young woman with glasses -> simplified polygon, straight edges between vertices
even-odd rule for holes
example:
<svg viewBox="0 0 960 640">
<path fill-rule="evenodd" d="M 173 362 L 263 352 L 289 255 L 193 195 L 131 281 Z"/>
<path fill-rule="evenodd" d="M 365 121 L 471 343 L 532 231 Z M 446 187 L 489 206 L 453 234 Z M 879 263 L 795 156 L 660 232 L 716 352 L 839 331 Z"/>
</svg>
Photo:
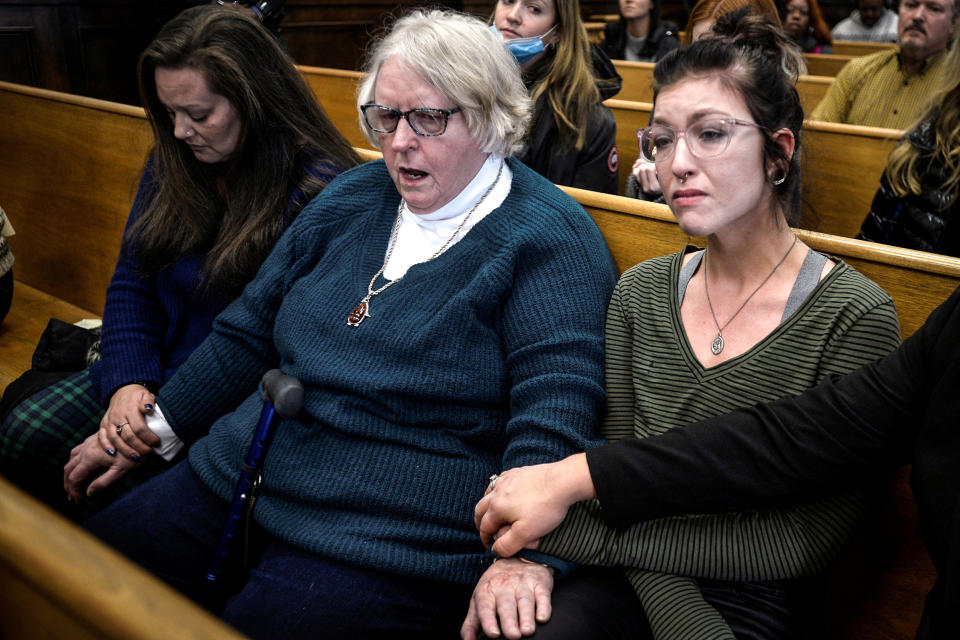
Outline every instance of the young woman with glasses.
<svg viewBox="0 0 960 640">
<path fill-rule="evenodd" d="M 847 372 L 892 350 L 899 342 L 898 322 L 890 296 L 848 265 L 809 249 L 794 234 L 788 223 L 798 213 L 801 106 L 791 81 L 799 65 L 798 54 L 782 32 L 766 20 L 740 11 L 718 21 L 715 36 L 669 54 L 655 67 L 656 99 L 653 125 L 639 133 L 642 154 L 655 164 L 667 201 L 685 233 L 706 239 L 706 249 L 690 248 L 634 266 L 622 275 L 608 309 L 606 332 L 606 385 L 609 407 L 601 428 L 607 440 L 649 437 L 704 418 L 808 389 L 830 374 Z M 559 528 L 539 542 L 540 561 L 564 561 L 616 569 L 581 569 L 556 584 L 550 621 L 535 632 L 537 637 L 653 637 L 659 640 L 757 638 L 782 640 L 803 637 L 815 616 L 805 611 L 805 580 L 824 570 L 853 532 L 865 508 L 865 494 L 840 486 L 834 495 L 759 511 L 659 520 L 622 530 L 602 525 L 602 504 L 586 501 L 572 508 Z M 478 622 L 488 636 L 496 631 L 495 609 L 507 638 L 532 628 L 535 615 L 551 614 L 521 598 L 519 610 L 496 600 L 506 592 L 501 575 L 511 570 L 509 560 L 498 561 L 476 591 L 464 635 L 471 638 Z M 501 473 L 493 492 L 538 499 L 540 492 L 562 491 L 585 477 L 582 453 L 563 462 L 569 472 L 544 484 L 552 465 Z M 494 549 L 507 556 L 518 551 L 508 535 Z M 489 542 L 490 529 L 484 527 L 482 502 L 478 521 Z"/>
</svg>

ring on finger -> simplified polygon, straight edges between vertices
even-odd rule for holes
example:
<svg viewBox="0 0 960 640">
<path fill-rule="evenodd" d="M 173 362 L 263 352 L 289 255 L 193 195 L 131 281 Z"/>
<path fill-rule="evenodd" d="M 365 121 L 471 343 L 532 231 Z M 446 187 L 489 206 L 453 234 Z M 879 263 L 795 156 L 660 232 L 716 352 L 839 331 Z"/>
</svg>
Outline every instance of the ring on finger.
<svg viewBox="0 0 960 640">
<path fill-rule="evenodd" d="M 496 483 L 499 477 L 499 474 L 494 474 L 490 476 L 489 481 L 488 490 L 492 492 L 495 488 Z"/>
<path fill-rule="evenodd" d="M 122 431 L 125 426 L 129 425 L 129 422 L 125 422 L 121 424 L 116 426 L 116 432 L 118 436 L 122 434 Z"/>
</svg>

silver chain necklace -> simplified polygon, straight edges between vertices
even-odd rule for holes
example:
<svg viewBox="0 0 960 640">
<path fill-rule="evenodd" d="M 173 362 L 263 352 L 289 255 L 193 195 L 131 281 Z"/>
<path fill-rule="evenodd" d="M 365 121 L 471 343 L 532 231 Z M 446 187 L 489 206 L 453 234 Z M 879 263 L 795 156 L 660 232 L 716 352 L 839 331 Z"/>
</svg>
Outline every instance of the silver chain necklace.
<svg viewBox="0 0 960 640">
<path fill-rule="evenodd" d="M 711 343 L 711 352 L 716 356 L 722 353 L 724 346 L 724 341 L 722 336 L 722 332 L 733 320 L 753 297 L 773 275 L 786 259 L 793 249 L 799 238 L 794 234 L 794 239 L 787 251 L 766 277 L 763 280 L 749 295 L 730 318 L 721 326 L 718 321 L 712 305 L 708 289 L 707 256 L 705 251 L 703 260 L 704 266 L 704 283 L 706 296 L 711 314 L 719 332 Z"/>
<path fill-rule="evenodd" d="M 405 200 L 401 200 L 393 227 L 390 242 L 386 256 L 381 266 L 371 279 L 367 288 L 367 293 L 353 311 L 348 315 L 347 324 L 354 327 L 359 326 L 365 318 L 372 317 L 369 311 L 371 298 L 384 291 L 401 280 L 403 275 L 393 280 L 388 281 L 379 288 L 374 289 L 374 284 L 384 271 L 389 261 L 395 246 L 401 221 L 403 210 L 406 206 Z M 454 232 L 438 250 L 429 258 L 422 262 L 430 262 L 446 250 L 457 236 L 475 211 L 485 200 L 497 185 L 501 177 L 504 164 L 503 160 L 501 160 L 496 178 L 479 199 L 468 212 Z"/>
</svg>

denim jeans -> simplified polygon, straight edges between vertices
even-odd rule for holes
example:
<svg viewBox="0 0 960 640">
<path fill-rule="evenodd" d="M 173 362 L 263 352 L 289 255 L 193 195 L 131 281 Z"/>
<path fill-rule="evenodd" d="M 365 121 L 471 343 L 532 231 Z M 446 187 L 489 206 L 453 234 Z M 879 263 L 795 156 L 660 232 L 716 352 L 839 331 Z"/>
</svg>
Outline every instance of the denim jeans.
<svg viewBox="0 0 960 640">
<path fill-rule="evenodd" d="M 85 523 L 90 531 L 252 638 L 367 638 L 404 637 L 415 632 L 417 638 L 456 638 L 473 587 L 395 575 L 326 559 L 289 546 L 255 527 L 251 533 L 252 567 L 248 575 L 228 575 L 212 590 L 204 578 L 215 552 L 229 507 L 203 484 L 185 461 L 126 495 Z"/>
</svg>

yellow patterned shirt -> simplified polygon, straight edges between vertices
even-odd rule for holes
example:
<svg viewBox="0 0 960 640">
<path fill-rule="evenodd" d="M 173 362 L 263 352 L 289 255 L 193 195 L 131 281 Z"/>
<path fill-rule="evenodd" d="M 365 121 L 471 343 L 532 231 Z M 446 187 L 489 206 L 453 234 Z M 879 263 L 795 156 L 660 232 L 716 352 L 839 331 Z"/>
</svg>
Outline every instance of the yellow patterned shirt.
<svg viewBox="0 0 960 640">
<path fill-rule="evenodd" d="M 853 59 L 843 67 L 823 99 L 811 113 L 808 119 L 898 129 L 905 129 L 921 115 L 929 97 L 940 85 L 944 64 L 945 53 L 941 52 L 928 58 L 919 72 L 907 73 L 902 67 L 898 48 Z"/>
</svg>

